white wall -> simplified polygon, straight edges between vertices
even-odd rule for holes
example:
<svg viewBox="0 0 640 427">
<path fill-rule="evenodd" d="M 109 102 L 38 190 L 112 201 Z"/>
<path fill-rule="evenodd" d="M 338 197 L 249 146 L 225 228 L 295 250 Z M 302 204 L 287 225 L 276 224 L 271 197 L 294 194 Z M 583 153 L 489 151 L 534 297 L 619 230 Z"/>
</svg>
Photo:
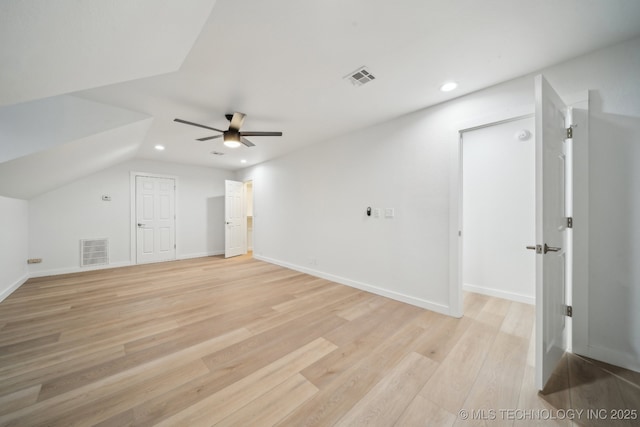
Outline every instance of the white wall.
<svg viewBox="0 0 640 427">
<path fill-rule="evenodd" d="M 533 104 L 533 77 L 527 76 L 351 134 L 342 136 L 282 158 L 241 171 L 239 177 L 254 178 L 254 253 L 259 257 L 413 302 L 436 310 L 458 314 L 459 301 L 449 285 L 457 281 L 454 261 L 458 250 L 449 244 L 456 239 L 457 225 L 449 221 L 457 216 L 457 200 L 452 197 L 457 187 L 458 123 L 499 111 L 522 111 L 521 106 Z M 640 38 L 542 70 L 546 77 L 562 96 L 590 89 L 593 101 L 590 106 L 589 225 L 590 246 L 589 283 L 591 296 L 589 306 L 589 345 L 593 348 L 606 348 L 631 362 L 640 360 L 640 264 L 633 261 L 640 259 L 640 178 L 637 166 L 640 159 Z M 396 219 L 368 219 L 364 213 L 367 206 L 396 208 Z"/>
<path fill-rule="evenodd" d="M 462 155 L 463 159 L 463 282 L 466 290 L 533 304 L 535 300 L 535 252 L 525 250 L 526 245 L 535 245 L 535 153 L 534 118 L 529 118 L 491 126 L 463 133 Z M 527 130 L 529 137 L 521 141 L 517 136 L 521 130 Z"/>
<path fill-rule="evenodd" d="M 27 262 L 28 256 L 28 219 L 29 203 L 25 200 L 9 198 L 0 196 L 0 301 L 4 300 L 7 296 L 25 282 L 28 278 Z"/>
<path fill-rule="evenodd" d="M 31 265 L 30 274 L 35 276 L 83 270 L 79 266 L 79 239 L 109 237 L 110 249 L 110 266 L 127 265 L 136 262 L 130 251 L 131 238 L 130 172 L 141 172 L 177 176 L 177 197 L 176 201 L 177 215 L 176 232 L 177 258 L 185 258 L 218 254 L 224 252 L 224 180 L 233 178 L 233 172 L 201 167 L 142 160 L 132 160 L 104 170 L 34 198 L 30 201 L 29 218 L 29 256 L 43 258 L 43 263 Z M 111 195 L 111 202 L 101 200 L 102 195 Z"/>
<path fill-rule="evenodd" d="M 354 286 L 371 290 L 438 311 L 447 312 L 448 297 L 447 228 L 433 225 L 448 223 L 448 149 L 441 141 L 442 132 L 430 118 L 421 113 L 402 118 L 390 125 L 385 124 L 320 144 L 286 157 L 257 166 L 247 171 L 245 176 L 254 178 L 254 256 Z M 395 208 L 395 219 L 367 217 L 365 213 L 368 206 L 376 208 Z"/>
</svg>

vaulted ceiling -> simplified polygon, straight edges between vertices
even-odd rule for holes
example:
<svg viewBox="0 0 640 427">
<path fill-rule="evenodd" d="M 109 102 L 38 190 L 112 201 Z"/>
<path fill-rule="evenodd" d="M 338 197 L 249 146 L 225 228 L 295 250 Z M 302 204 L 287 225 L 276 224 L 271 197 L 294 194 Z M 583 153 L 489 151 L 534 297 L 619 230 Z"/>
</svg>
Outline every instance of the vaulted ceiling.
<svg viewBox="0 0 640 427">
<path fill-rule="evenodd" d="M 81 176 L 134 157 L 234 169 L 268 160 L 330 137 L 387 120 L 504 81 L 580 55 L 640 35 L 640 2 L 633 0 L 396 0 L 360 0 L 311 2 L 291 0 L 142 0 L 80 1 L 4 0 L 0 4 L 0 195 L 29 198 Z M 248 114 L 242 130 L 283 131 L 284 137 L 252 137 L 255 147 L 226 148 L 219 138 L 205 143 L 194 140 L 216 133 L 173 122 L 176 117 L 221 129 L 228 127 L 224 114 L 237 111 Z M 377 79 L 361 87 L 351 86 L 343 77 L 365 64 Z M 459 82 L 458 90 L 444 94 L 438 87 L 448 79 Z M 159 143 L 167 147 L 162 153 L 152 148 Z M 44 186 L 42 173 L 52 177 Z M 212 151 L 224 152 L 224 156 L 213 156 Z"/>
</svg>

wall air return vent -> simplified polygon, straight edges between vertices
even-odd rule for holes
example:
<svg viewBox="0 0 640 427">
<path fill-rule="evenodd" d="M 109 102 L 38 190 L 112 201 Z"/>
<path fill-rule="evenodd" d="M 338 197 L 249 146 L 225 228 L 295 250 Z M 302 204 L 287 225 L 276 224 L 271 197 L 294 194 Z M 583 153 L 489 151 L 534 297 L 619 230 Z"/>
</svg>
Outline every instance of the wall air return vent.
<svg viewBox="0 0 640 427">
<path fill-rule="evenodd" d="M 108 239 L 82 239 L 80 242 L 80 257 L 81 267 L 86 267 L 104 265 L 109 264 L 109 256 Z"/>
<path fill-rule="evenodd" d="M 363 66 L 343 78 L 347 79 L 350 82 L 355 86 L 361 86 L 375 79 L 375 77 L 367 68 Z"/>
</svg>

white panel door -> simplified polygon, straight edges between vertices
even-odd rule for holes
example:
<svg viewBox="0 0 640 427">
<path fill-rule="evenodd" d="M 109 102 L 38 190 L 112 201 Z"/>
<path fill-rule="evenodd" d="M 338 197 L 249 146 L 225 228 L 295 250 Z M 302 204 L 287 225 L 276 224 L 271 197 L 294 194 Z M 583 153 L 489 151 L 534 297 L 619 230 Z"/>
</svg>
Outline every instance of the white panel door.
<svg viewBox="0 0 640 427">
<path fill-rule="evenodd" d="M 566 130 L 571 125 L 566 106 L 542 75 L 535 77 L 536 112 L 536 242 L 536 385 L 541 391 L 566 349 L 566 318 L 564 314 L 565 296 L 565 288 L 568 270 L 567 261 L 570 257 L 568 253 L 565 204 L 567 191 L 565 176 L 567 163 L 565 146 Z"/>
<path fill-rule="evenodd" d="M 136 247 L 137 263 L 147 263 L 174 260 L 176 255 L 175 240 L 175 180 L 170 178 L 136 176 Z"/>
<path fill-rule="evenodd" d="M 245 201 L 244 184 L 240 182 L 225 180 L 225 258 L 246 254 L 247 252 L 247 245 L 246 241 L 247 233 L 247 228 L 245 206 Z"/>
</svg>

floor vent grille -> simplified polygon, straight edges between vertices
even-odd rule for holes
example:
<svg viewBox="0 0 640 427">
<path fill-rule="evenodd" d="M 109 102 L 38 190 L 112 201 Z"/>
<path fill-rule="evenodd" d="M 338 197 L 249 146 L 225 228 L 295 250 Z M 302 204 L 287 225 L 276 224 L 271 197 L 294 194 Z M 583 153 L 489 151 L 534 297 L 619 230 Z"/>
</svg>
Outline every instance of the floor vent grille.
<svg viewBox="0 0 640 427">
<path fill-rule="evenodd" d="M 80 239 L 81 267 L 104 265 L 109 264 L 109 250 L 108 239 Z"/>
</svg>

